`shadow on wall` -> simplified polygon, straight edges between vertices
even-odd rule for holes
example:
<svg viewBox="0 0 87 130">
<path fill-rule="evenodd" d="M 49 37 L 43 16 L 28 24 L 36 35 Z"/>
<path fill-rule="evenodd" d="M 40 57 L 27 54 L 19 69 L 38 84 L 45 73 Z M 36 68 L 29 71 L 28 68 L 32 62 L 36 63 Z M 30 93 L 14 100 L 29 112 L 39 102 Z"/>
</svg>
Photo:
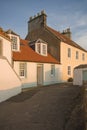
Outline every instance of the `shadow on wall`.
<svg viewBox="0 0 87 130">
<path fill-rule="evenodd" d="M 52 73 L 51 75 L 51 71 L 50 70 L 45 72 L 44 79 L 44 83 L 45 85 L 48 84 L 61 83 L 62 81 L 62 75 L 60 69 L 61 68 L 56 68 L 53 75 Z"/>
</svg>

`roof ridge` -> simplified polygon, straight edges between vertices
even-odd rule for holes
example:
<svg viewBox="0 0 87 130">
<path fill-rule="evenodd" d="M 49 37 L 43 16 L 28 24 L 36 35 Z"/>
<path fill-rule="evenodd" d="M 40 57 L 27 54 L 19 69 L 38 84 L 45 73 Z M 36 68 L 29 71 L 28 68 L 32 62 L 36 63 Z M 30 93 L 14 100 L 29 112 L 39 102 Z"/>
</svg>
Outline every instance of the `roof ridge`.
<svg viewBox="0 0 87 130">
<path fill-rule="evenodd" d="M 59 39 L 67 44 L 75 47 L 82 50 L 87 52 L 87 50 L 86 50 L 79 45 L 75 42 L 62 34 L 54 29 L 48 26 L 45 26 L 45 28 L 53 34 Z"/>
</svg>

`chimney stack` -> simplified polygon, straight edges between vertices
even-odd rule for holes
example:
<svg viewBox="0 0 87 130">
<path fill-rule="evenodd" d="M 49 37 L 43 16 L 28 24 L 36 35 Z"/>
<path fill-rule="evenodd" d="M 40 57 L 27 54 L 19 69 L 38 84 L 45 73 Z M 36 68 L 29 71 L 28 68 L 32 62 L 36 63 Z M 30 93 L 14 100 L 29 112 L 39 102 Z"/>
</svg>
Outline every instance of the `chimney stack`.
<svg viewBox="0 0 87 130">
<path fill-rule="evenodd" d="M 46 26 L 47 22 L 47 16 L 44 10 L 42 10 L 39 14 L 38 12 L 36 16 L 35 14 L 32 18 L 32 15 L 29 19 L 28 24 L 28 32 L 30 32 L 36 29 Z"/>
<path fill-rule="evenodd" d="M 71 38 L 71 33 L 70 28 L 65 29 L 67 30 L 63 30 L 62 34 L 69 38 L 70 40 Z"/>
</svg>

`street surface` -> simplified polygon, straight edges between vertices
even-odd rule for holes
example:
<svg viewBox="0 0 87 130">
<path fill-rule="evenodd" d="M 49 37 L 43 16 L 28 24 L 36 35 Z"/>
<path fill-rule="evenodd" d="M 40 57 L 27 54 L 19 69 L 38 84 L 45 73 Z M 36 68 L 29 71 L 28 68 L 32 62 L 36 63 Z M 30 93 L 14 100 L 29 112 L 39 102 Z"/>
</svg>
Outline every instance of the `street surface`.
<svg viewBox="0 0 87 130">
<path fill-rule="evenodd" d="M 0 103 L 0 130 L 65 130 L 71 108 L 73 109 L 72 105 L 75 100 L 74 100 L 76 97 L 79 91 L 79 87 L 75 87 L 62 84 L 53 85 L 49 86 L 33 88 L 28 90 L 29 91 L 24 91 L 24 92 L 2 103 Z M 73 130 L 75 130 L 74 128 Z"/>
</svg>

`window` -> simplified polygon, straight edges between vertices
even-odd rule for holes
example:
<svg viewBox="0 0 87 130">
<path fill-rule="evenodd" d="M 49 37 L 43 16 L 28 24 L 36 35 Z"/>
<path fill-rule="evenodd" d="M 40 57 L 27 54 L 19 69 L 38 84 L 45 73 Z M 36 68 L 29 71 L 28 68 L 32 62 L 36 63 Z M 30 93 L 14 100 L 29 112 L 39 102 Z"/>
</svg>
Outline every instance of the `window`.
<svg viewBox="0 0 87 130">
<path fill-rule="evenodd" d="M 19 66 L 19 74 L 21 78 L 25 78 L 26 76 L 26 63 L 20 63 Z"/>
<path fill-rule="evenodd" d="M 43 43 L 37 43 L 36 46 L 36 52 L 42 55 L 47 56 L 47 45 Z"/>
<path fill-rule="evenodd" d="M 71 66 L 68 66 L 68 73 L 67 71 L 68 75 L 71 75 Z"/>
<path fill-rule="evenodd" d="M 68 57 L 71 57 L 71 48 L 68 48 Z"/>
<path fill-rule="evenodd" d="M 17 50 L 17 37 L 12 36 L 11 38 L 12 44 L 12 48 L 13 50 Z"/>
<path fill-rule="evenodd" d="M 82 58 L 83 62 L 85 59 L 85 55 L 86 54 L 82 53 Z"/>
<path fill-rule="evenodd" d="M 76 59 L 80 58 L 79 57 L 79 54 L 77 50 L 76 52 Z"/>
<path fill-rule="evenodd" d="M 46 55 L 46 52 L 47 48 L 46 50 L 46 45 L 43 45 L 43 54 Z"/>
<path fill-rule="evenodd" d="M 0 56 L 2 56 L 2 51 L 3 53 L 2 46 L 2 41 L 0 39 Z"/>
<path fill-rule="evenodd" d="M 55 65 L 51 65 L 51 75 L 55 75 Z"/>
<path fill-rule="evenodd" d="M 37 44 L 37 52 L 40 53 L 41 53 L 41 45 L 39 44 Z"/>
</svg>

